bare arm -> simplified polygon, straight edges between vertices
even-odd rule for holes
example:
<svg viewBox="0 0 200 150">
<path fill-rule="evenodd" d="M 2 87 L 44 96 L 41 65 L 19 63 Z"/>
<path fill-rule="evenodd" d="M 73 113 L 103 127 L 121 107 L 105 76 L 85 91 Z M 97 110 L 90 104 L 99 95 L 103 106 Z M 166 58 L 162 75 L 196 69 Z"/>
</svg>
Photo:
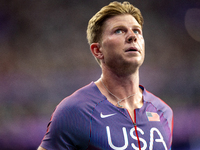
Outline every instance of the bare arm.
<svg viewBox="0 0 200 150">
<path fill-rule="evenodd" d="M 45 149 L 40 146 L 39 146 L 37 150 L 47 150 Z"/>
</svg>

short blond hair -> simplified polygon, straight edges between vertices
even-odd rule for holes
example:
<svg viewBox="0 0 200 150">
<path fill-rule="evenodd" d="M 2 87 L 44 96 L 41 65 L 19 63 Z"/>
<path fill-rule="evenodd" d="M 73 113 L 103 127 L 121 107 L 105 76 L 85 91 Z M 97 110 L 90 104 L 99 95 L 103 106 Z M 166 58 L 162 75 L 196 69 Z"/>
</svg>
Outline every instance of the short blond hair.
<svg viewBox="0 0 200 150">
<path fill-rule="evenodd" d="M 115 1 L 113 2 L 112 2 L 108 5 L 105 6 L 99 11 L 89 20 L 87 30 L 87 39 L 90 46 L 93 43 L 98 43 L 101 39 L 103 27 L 104 22 L 109 18 L 111 18 L 111 17 L 123 14 L 129 14 L 133 16 L 141 26 L 142 28 L 143 26 L 143 18 L 141 13 L 140 10 L 128 2 L 126 1 L 122 3 Z"/>
</svg>

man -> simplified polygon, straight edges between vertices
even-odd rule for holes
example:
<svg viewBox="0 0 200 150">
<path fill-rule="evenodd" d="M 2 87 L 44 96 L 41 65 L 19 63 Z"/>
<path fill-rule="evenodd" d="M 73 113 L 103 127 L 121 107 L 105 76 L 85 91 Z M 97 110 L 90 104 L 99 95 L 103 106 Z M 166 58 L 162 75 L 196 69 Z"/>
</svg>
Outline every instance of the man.
<svg viewBox="0 0 200 150">
<path fill-rule="evenodd" d="M 172 128 L 173 116 L 171 108 L 161 100 L 146 90 L 143 86 L 139 86 L 139 69 L 144 60 L 145 52 L 145 45 L 142 32 L 143 18 L 139 10 L 128 2 L 121 3 L 114 2 L 104 7 L 91 18 L 88 25 L 87 36 L 91 51 L 94 56 L 100 65 L 102 70 L 102 74 L 100 79 L 78 90 L 73 94 L 62 101 L 57 107 L 53 114 L 46 133 L 38 150 L 63 150 L 68 149 L 73 150 L 77 149 L 84 150 L 106 150 L 110 149 L 121 150 L 147 150 L 167 150 L 171 149 L 172 137 Z"/>
</svg>

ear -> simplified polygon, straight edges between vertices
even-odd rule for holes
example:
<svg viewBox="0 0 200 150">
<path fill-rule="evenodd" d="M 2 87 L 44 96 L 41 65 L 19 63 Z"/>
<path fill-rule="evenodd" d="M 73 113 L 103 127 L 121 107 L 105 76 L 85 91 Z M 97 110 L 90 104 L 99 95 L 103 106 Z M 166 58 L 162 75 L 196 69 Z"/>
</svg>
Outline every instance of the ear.
<svg viewBox="0 0 200 150">
<path fill-rule="evenodd" d="M 98 59 L 103 59 L 103 54 L 101 50 L 100 45 L 99 43 L 93 43 L 90 45 L 90 49 L 92 53 L 94 56 L 95 57 Z"/>
</svg>

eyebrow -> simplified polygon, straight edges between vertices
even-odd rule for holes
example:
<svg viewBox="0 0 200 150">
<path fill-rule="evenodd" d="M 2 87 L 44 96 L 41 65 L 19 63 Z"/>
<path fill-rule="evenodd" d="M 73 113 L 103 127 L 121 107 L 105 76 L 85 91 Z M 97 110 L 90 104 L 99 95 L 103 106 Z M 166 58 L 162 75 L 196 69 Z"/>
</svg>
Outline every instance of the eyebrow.
<svg viewBox="0 0 200 150">
<path fill-rule="evenodd" d="M 123 25 L 117 25 L 115 26 L 111 29 L 122 28 L 127 27 Z M 139 25 L 135 25 L 131 27 L 134 28 L 140 28 L 142 31 L 142 27 Z"/>
</svg>

